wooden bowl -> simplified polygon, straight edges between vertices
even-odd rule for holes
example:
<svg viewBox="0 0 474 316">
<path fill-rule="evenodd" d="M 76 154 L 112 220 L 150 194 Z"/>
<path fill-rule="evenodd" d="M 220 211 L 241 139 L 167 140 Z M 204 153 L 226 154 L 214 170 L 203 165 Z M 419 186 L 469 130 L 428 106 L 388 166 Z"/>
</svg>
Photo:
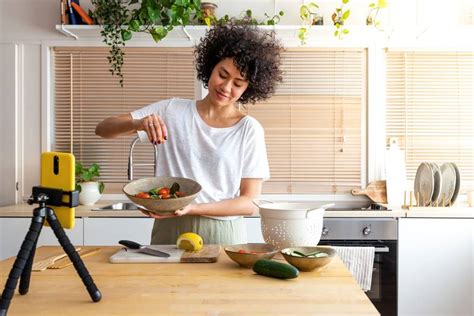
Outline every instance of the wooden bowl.
<svg viewBox="0 0 474 316">
<path fill-rule="evenodd" d="M 201 190 L 201 185 L 197 182 L 191 179 L 176 177 L 150 177 L 136 180 L 129 183 L 123 187 L 123 191 L 131 201 L 151 212 L 162 214 L 172 213 L 176 210 L 183 208 L 193 201 Z M 170 188 L 174 182 L 178 183 L 180 187 L 179 191 L 181 191 L 184 195 L 183 197 L 168 199 L 153 199 L 139 198 L 134 195 L 140 192 L 145 192 L 158 187 L 166 187 Z"/>
<path fill-rule="evenodd" d="M 278 251 L 278 248 L 272 245 L 263 243 L 249 243 L 245 244 L 240 244 L 228 246 L 224 248 L 225 252 L 229 257 L 231 259 L 242 267 L 247 268 L 252 268 L 256 261 L 260 259 L 269 259 L 273 258 Z"/>
<path fill-rule="evenodd" d="M 336 253 L 335 249 L 328 247 L 317 246 L 313 247 L 300 247 L 286 248 L 281 250 L 281 254 L 282 254 L 286 261 L 301 271 L 312 271 L 316 269 L 320 269 L 328 264 L 332 260 Z M 304 254 L 308 254 L 313 253 L 317 251 L 321 251 L 329 255 L 326 257 L 301 257 L 295 256 L 288 254 L 293 251 L 297 251 Z"/>
</svg>

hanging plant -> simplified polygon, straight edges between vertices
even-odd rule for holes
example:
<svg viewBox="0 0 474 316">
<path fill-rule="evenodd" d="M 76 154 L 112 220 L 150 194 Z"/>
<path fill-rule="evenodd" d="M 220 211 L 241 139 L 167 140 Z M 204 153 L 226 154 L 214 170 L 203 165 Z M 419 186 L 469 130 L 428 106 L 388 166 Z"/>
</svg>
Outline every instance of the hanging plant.
<svg viewBox="0 0 474 316">
<path fill-rule="evenodd" d="M 369 8 L 369 12 L 366 19 L 366 25 L 372 25 L 377 29 L 381 31 L 383 31 L 382 27 L 381 26 L 381 21 L 379 17 L 378 16 L 380 10 L 387 8 L 388 4 L 388 0 L 377 0 L 377 3 L 370 3 Z"/>
<path fill-rule="evenodd" d="M 349 17 L 350 13 L 349 9 L 345 10 L 345 5 L 350 1 L 348 0 L 342 0 L 342 4 L 341 7 L 335 9 L 335 11 L 332 16 L 332 18 L 334 25 L 336 29 L 334 33 L 334 36 L 340 38 L 338 39 L 343 39 L 343 37 L 349 33 L 349 30 L 344 27 L 345 22 Z"/>
<path fill-rule="evenodd" d="M 318 13 L 319 7 L 316 3 L 312 2 L 311 3 L 300 5 L 300 18 L 302 22 L 302 26 L 298 31 L 297 37 L 300 39 L 301 45 L 305 45 L 308 36 L 307 33 L 309 28 L 313 25 L 323 25 L 323 17 Z"/>
<path fill-rule="evenodd" d="M 221 26 L 232 24 L 233 25 L 275 25 L 279 23 L 281 18 L 284 14 L 284 11 L 279 11 L 278 14 L 271 16 L 264 12 L 264 18 L 260 20 L 253 16 L 253 10 L 247 9 L 238 17 L 230 17 L 226 13 L 222 18 L 218 19 L 214 15 L 210 16 L 206 19 L 204 19 L 204 23 L 208 26 L 216 25 Z"/>
<path fill-rule="evenodd" d="M 97 23 L 103 26 L 101 33 L 104 43 L 110 47 L 110 55 L 108 58 L 111 74 L 119 77 L 119 83 L 123 88 L 123 76 L 122 71 L 124 60 L 124 53 L 122 49 L 125 45 L 126 41 L 131 40 L 134 32 L 142 32 L 149 33 L 156 42 L 158 42 L 165 38 L 174 27 L 180 25 L 187 26 L 190 22 L 195 21 L 201 16 L 201 0 L 91 0 L 95 8 L 92 14 Z M 134 9 L 129 10 L 129 5 L 133 5 Z"/>
</svg>

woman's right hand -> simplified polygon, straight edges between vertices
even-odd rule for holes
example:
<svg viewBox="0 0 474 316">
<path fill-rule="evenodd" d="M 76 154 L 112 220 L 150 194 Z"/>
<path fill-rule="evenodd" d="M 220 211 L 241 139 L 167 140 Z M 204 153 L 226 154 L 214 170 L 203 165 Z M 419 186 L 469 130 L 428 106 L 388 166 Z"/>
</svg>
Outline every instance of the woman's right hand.
<svg viewBox="0 0 474 316">
<path fill-rule="evenodd" d="M 167 128 L 164 122 L 159 115 L 152 114 L 145 117 L 138 121 L 138 125 L 137 129 L 138 131 L 142 130 L 146 132 L 149 139 L 151 143 L 155 144 L 160 144 L 164 143 L 167 139 L 168 135 Z"/>
</svg>

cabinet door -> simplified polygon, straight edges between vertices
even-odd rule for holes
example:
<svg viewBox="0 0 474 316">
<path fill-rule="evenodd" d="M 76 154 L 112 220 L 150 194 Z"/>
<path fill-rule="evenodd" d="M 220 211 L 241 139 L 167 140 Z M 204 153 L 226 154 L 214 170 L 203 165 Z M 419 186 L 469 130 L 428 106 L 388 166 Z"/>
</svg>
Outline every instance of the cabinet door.
<svg viewBox="0 0 474 316">
<path fill-rule="evenodd" d="M 18 218 L 6 217 L 4 218 L 0 218 L 0 260 L 17 255 L 23 241 L 29 229 L 31 222 L 31 218 Z M 83 222 L 82 218 L 76 218 L 75 224 L 75 228 L 65 230 L 66 233 L 73 245 L 83 245 Z M 37 246 L 50 245 L 58 246 L 59 243 L 50 227 L 44 226 L 41 231 Z"/>
<path fill-rule="evenodd" d="M 263 243 L 264 241 L 261 230 L 261 222 L 260 218 L 256 217 L 253 217 L 249 218 L 244 218 L 246 226 L 247 232 L 247 239 L 249 243 Z"/>
<path fill-rule="evenodd" d="M 153 227 L 154 219 L 148 218 L 129 218 L 124 217 L 120 218 L 84 218 L 84 245 L 100 245 L 104 246 L 109 245 L 118 245 L 118 241 L 122 239 L 132 240 L 145 245 L 149 245 L 151 240 L 151 232 Z"/>
<path fill-rule="evenodd" d="M 399 271 L 398 307 L 399 315 L 472 315 L 473 310 L 474 284 L 473 262 L 474 250 L 474 219 L 432 219 L 402 218 L 399 222 Z"/>
</svg>

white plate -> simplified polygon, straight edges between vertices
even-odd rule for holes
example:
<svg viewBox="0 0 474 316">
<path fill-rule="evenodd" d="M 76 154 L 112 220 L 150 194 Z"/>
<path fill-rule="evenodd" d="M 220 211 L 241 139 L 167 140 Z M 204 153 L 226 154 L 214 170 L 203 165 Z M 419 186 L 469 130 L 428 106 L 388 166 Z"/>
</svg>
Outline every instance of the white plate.
<svg viewBox="0 0 474 316">
<path fill-rule="evenodd" d="M 444 163 L 441 167 L 441 175 L 442 181 L 440 194 L 437 202 L 439 206 L 448 206 L 453 197 L 456 186 L 456 171 L 454 167 L 451 163 Z"/>
<path fill-rule="evenodd" d="M 432 168 L 434 183 L 433 187 L 433 191 L 431 201 L 431 206 L 435 206 L 440 195 L 441 191 L 441 183 L 442 179 L 441 170 L 437 163 L 430 163 L 430 164 Z"/>
<path fill-rule="evenodd" d="M 458 196 L 460 189 L 461 179 L 460 172 L 456 164 L 455 163 L 451 163 L 451 164 L 455 170 L 456 176 L 456 182 L 455 189 L 453 195 L 451 199 L 451 204 L 452 206 L 455 202 Z"/>
<path fill-rule="evenodd" d="M 434 188 L 434 174 L 431 166 L 429 162 L 424 162 L 419 165 L 415 178 L 414 185 L 414 191 L 418 206 L 429 206 L 431 202 L 432 197 Z"/>
</svg>

